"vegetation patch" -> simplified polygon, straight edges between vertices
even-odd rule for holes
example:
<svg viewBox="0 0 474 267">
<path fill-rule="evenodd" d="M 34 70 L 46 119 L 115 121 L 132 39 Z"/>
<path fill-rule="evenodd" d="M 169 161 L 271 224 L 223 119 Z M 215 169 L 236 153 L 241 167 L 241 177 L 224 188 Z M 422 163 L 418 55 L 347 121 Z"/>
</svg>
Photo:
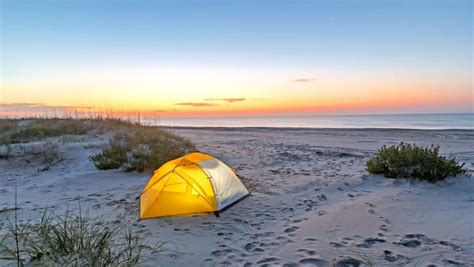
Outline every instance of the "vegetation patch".
<svg viewBox="0 0 474 267">
<path fill-rule="evenodd" d="M 2 128 L 2 132 L 0 134 L 0 144 L 11 144 L 24 143 L 41 140 L 46 138 L 67 135 L 82 135 L 87 134 L 90 129 L 90 125 L 86 124 L 84 120 L 60 119 L 36 119 L 32 120 L 3 120 L 0 124 L 0 128 Z"/>
<path fill-rule="evenodd" d="M 48 170 L 55 164 L 63 160 L 63 155 L 59 151 L 58 144 L 50 142 L 47 142 L 36 148 L 33 149 L 32 153 L 40 157 L 41 162 L 44 166 L 41 170 L 43 171 Z"/>
<path fill-rule="evenodd" d="M 0 121 L 0 132 L 5 132 L 13 130 L 15 127 L 16 129 L 16 121 L 12 119 L 3 119 L 1 120 Z"/>
<path fill-rule="evenodd" d="M 154 169 L 159 167 L 164 163 L 170 160 L 184 155 L 196 149 L 190 141 L 171 132 L 157 127 L 140 125 L 138 121 L 130 121 L 117 119 L 100 118 L 74 119 L 47 118 L 43 119 L 21 119 L 17 120 L 11 119 L 0 120 L 0 159 L 8 159 L 12 153 L 12 144 L 25 143 L 42 140 L 52 137 L 59 137 L 59 141 L 63 143 L 74 142 L 82 140 L 80 135 L 93 134 L 115 133 L 108 145 L 101 153 L 91 156 L 90 159 L 99 170 L 122 168 L 126 171 L 143 171 L 147 169 Z M 41 161 L 45 166 L 45 170 L 49 169 L 52 165 L 61 160 L 61 156 L 58 152 L 58 145 L 49 139 L 41 149 L 36 149 L 29 154 L 40 155 Z"/>
<path fill-rule="evenodd" d="M 383 145 L 372 158 L 367 161 L 366 169 L 369 173 L 376 174 L 382 174 L 388 178 L 414 178 L 431 182 L 442 180 L 450 176 L 455 176 L 461 174 L 466 174 L 467 172 L 464 168 L 464 163 L 459 163 L 454 156 L 446 157 L 439 155 L 439 146 L 432 145 L 429 147 L 424 147 L 413 144 L 407 144 L 402 142 L 398 145 L 394 145 L 389 147 Z"/>
<path fill-rule="evenodd" d="M 126 171 L 137 171 L 141 172 L 147 169 L 156 169 L 166 162 L 173 159 L 180 157 L 190 152 L 195 150 L 195 147 L 190 141 L 171 132 L 155 127 L 143 127 L 137 127 L 129 128 L 121 133 L 115 134 L 113 138 L 109 141 L 108 147 L 104 149 L 101 153 L 91 156 L 90 159 L 99 170 L 124 168 L 122 169 Z"/>
<path fill-rule="evenodd" d="M 19 224 L 7 222 L 4 230 L 0 232 L 0 259 L 16 261 L 19 266 L 27 265 L 42 266 L 134 266 L 138 264 L 145 249 L 156 254 L 165 243 L 159 243 L 153 246 L 145 244 L 144 239 L 129 227 L 123 227 L 106 221 L 101 217 L 93 218 L 81 213 L 74 215 L 67 213 L 61 217 L 52 212 L 45 212 L 40 222 L 35 224 L 25 223 Z"/>
</svg>

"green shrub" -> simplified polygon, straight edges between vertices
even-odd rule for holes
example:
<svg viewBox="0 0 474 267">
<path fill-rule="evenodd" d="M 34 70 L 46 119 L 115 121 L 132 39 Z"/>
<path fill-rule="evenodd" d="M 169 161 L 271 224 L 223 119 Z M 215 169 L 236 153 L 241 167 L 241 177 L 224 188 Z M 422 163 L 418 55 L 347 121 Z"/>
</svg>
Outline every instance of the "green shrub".
<svg viewBox="0 0 474 267">
<path fill-rule="evenodd" d="M 431 182 L 442 180 L 449 176 L 455 176 L 459 174 L 465 174 L 467 170 L 463 169 L 464 163 L 460 164 L 454 157 L 445 157 L 439 155 L 439 146 L 431 145 L 431 147 L 424 147 L 413 144 L 402 143 L 389 147 L 383 146 L 377 151 L 376 155 L 369 159 L 366 165 L 366 169 L 369 173 L 376 174 L 382 174 L 388 178 L 414 178 Z"/>
<path fill-rule="evenodd" d="M 127 151 L 125 147 L 111 143 L 108 148 L 104 149 L 101 153 L 88 157 L 94 163 L 95 167 L 101 170 L 114 169 L 120 168 L 127 160 Z"/>
<path fill-rule="evenodd" d="M 143 250 L 148 250 L 156 254 L 164 243 L 159 243 L 154 246 L 146 245 L 143 238 L 129 227 L 123 227 L 107 221 L 100 217 L 92 218 L 85 214 L 80 213 L 75 215 L 67 213 L 63 216 L 45 212 L 40 222 L 35 224 L 25 223 L 19 224 L 7 223 L 5 231 L 0 232 L 0 258 L 14 261 L 19 257 L 22 264 L 29 263 L 34 266 L 134 266 L 139 263 Z"/>
<path fill-rule="evenodd" d="M 141 172 L 147 169 L 156 169 L 166 162 L 175 158 L 182 156 L 191 151 L 195 150 L 194 145 L 186 139 L 168 131 L 154 127 L 147 127 L 141 126 L 128 128 L 126 132 L 121 133 L 114 135 L 109 144 L 101 153 L 94 155 L 89 158 L 97 168 L 102 170 L 122 168 L 126 171 L 137 171 Z"/>
</svg>

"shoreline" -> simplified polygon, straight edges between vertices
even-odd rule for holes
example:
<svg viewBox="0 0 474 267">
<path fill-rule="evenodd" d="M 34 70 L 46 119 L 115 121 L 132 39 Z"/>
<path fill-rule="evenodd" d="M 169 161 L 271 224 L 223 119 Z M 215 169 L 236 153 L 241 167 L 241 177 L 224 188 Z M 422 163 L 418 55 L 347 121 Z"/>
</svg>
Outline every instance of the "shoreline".
<svg viewBox="0 0 474 267">
<path fill-rule="evenodd" d="M 157 125 L 149 125 L 163 128 L 168 129 L 173 129 L 204 130 L 247 130 L 251 131 L 266 130 L 287 130 L 306 131 L 310 130 L 321 131 L 335 131 L 333 130 L 342 131 L 379 131 L 384 132 L 396 130 L 397 131 L 424 131 L 429 132 L 433 131 L 438 132 L 450 131 L 463 132 L 474 132 L 474 128 L 470 129 L 460 128 L 450 128 L 434 129 L 412 128 L 388 128 L 366 127 L 356 128 L 352 127 L 344 128 L 335 128 L 323 127 L 319 128 L 313 127 L 277 127 L 255 126 L 234 126 L 236 127 L 228 126 L 179 126 Z"/>
</svg>

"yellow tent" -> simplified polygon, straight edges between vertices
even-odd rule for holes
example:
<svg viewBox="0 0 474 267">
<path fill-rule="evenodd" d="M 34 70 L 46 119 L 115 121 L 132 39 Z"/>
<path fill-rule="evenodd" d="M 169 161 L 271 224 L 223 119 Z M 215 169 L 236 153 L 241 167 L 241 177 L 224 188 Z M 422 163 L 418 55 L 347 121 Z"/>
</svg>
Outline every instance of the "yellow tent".
<svg viewBox="0 0 474 267">
<path fill-rule="evenodd" d="M 214 157 L 200 153 L 192 153 L 182 157 L 168 162 L 156 170 L 140 196 L 140 219 L 156 217 L 197 213 L 210 212 L 216 212 L 225 208 L 249 194 L 247 190 L 240 180 L 229 167 Z"/>
</svg>

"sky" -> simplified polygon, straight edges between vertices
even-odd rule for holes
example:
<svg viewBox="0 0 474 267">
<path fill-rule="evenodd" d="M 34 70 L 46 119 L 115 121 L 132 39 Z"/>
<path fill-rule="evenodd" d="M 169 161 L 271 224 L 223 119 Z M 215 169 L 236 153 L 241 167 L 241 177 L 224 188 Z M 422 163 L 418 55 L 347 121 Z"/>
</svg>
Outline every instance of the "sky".
<svg viewBox="0 0 474 267">
<path fill-rule="evenodd" d="M 473 9 L 471 1 L 420 1 L 363 1 L 248 1 L 181 1 L 118 1 L 64 0 L 46 1 L 1 0 L 1 50 L 0 112 L 34 111 L 51 108 L 89 110 L 139 110 L 179 116 L 209 116 L 291 114 L 366 114 L 472 112 L 474 100 L 472 85 L 473 67 L 472 59 Z"/>
</svg>

